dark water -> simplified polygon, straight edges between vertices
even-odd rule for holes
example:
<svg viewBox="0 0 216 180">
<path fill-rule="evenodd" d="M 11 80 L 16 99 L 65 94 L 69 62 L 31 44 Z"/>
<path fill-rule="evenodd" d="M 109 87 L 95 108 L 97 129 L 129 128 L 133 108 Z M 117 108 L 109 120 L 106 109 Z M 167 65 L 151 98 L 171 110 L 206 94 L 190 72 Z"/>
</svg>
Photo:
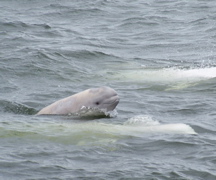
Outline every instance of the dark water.
<svg viewBox="0 0 216 180">
<path fill-rule="evenodd" d="M 215 101 L 216 95 L 216 28 L 215 24 L 216 16 L 216 10 L 215 1 L 194 0 L 190 1 L 121 1 L 117 0 L 77 1 L 34 1 L 0 0 L 0 145 L 0 179 L 105 179 L 190 180 L 216 180 L 216 105 Z M 86 89 L 100 86 L 109 86 L 115 89 L 122 99 L 117 107 L 118 115 L 113 117 L 82 119 L 77 117 L 57 116 L 34 116 L 37 111 L 56 100 L 68 96 Z M 163 127 L 167 124 L 171 124 L 171 128 Z M 180 127 L 181 133 L 173 127 Z M 193 129 L 197 134 L 193 134 Z M 158 130 L 155 125 L 159 126 Z"/>
</svg>

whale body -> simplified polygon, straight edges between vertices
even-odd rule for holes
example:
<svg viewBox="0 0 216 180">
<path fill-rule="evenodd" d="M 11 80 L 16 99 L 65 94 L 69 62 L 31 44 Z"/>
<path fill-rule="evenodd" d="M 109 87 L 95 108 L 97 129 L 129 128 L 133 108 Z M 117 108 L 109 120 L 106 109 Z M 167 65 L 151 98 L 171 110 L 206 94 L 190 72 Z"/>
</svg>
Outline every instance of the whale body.
<svg viewBox="0 0 216 180">
<path fill-rule="evenodd" d="M 59 114 L 64 115 L 71 114 L 79 112 L 82 108 L 86 108 L 97 109 L 105 111 L 110 111 L 114 110 L 117 105 L 118 104 L 120 99 L 115 90 L 109 87 L 101 87 L 97 88 L 91 88 L 73 95 L 57 101 L 49 105 L 41 110 L 37 113 L 38 115 L 45 114 Z"/>
</svg>

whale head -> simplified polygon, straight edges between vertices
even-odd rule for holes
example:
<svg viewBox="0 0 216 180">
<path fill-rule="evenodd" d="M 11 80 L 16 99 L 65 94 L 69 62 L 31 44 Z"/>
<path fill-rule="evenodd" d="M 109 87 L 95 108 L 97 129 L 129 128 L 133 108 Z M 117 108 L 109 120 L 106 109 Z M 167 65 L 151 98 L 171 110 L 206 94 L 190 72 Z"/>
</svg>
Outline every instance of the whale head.
<svg viewBox="0 0 216 180">
<path fill-rule="evenodd" d="M 85 98 L 86 100 L 84 104 L 84 106 L 91 108 L 102 109 L 102 110 L 111 111 L 115 109 L 115 108 L 118 104 L 120 100 L 119 96 L 118 95 L 115 90 L 109 87 L 103 86 L 105 87 L 103 87 L 88 89 L 86 93 L 85 94 L 86 98 Z"/>
</svg>

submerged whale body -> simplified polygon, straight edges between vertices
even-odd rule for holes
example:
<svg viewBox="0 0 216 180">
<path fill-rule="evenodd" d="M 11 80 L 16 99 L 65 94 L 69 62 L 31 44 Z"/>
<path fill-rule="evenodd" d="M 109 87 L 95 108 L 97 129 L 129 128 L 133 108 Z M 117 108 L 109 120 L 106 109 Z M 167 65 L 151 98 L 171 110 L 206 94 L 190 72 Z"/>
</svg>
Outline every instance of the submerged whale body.
<svg viewBox="0 0 216 180">
<path fill-rule="evenodd" d="M 125 81 L 146 82 L 162 82 L 166 83 L 187 82 L 197 82 L 203 80 L 207 80 L 216 77 L 216 67 L 205 68 L 189 69 L 180 69 L 176 68 L 172 67 L 174 68 L 153 69 L 144 68 L 134 69 L 125 70 L 119 71 L 115 74 L 112 76 L 118 80 L 124 79 Z"/>
<path fill-rule="evenodd" d="M 119 102 L 120 99 L 115 90 L 109 87 L 101 87 L 97 88 L 91 88 L 73 95 L 57 101 L 44 108 L 37 113 L 38 115 L 45 114 L 58 114 L 65 115 L 77 113 L 84 108 L 94 109 L 101 110 L 105 112 L 113 111 Z"/>
<path fill-rule="evenodd" d="M 185 69 L 175 67 L 154 69 L 155 68 L 143 68 L 138 67 L 134 68 L 129 68 L 113 72 L 109 77 L 110 78 L 116 81 L 122 81 L 126 82 L 144 84 L 142 83 L 149 84 L 158 85 L 162 85 L 166 86 L 165 90 L 179 90 L 198 85 L 204 81 L 206 81 L 216 77 L 216 67 L 209 67 L 203 68 L 189 69 L 183 68 Z"/>
<path fill-rule="evenodd" d="M 197 134 L 192 127 L 186 124 L 180 123 L 166 124 L 162 124 L 157 121 L 152 119 L 150 116 L 142 115 L 138 115 L 129 119 L 124 123 L 124 127 L 126 128 L 130 128 L 131 132 L 142 133 L 156 133 L 175 134 Z"/>
</svg>

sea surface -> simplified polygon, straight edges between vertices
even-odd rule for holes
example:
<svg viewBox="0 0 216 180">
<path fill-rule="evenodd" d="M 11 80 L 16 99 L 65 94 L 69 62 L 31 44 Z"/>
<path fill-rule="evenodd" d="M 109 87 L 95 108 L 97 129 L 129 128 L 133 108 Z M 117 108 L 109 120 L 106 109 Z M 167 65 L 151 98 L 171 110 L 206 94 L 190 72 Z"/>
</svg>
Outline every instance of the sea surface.
<svg viewBox="0 0 216 180">
<path fill-rule="evenodd" d="M 42 180 L 53 179 L 60 180 L 81 179 L 104 180 L 108 179 L 179 180 L 216 180 L 216 5 L 214 0 L 193 0 L 189 1 L 157 0 L 64 0 L 60 1 L 52 0 L 21 0 L 0 0 L 0 180 Z M 101 87 L 108 86 L 116 90 L 120 98 L 120 102 L 113 113 L 108 116 L 99 116 L 85 117 L 75 116 L 35 115 L 39 110 L 57 100 L 74 94 L 89 88 Z"/>
</svg>

